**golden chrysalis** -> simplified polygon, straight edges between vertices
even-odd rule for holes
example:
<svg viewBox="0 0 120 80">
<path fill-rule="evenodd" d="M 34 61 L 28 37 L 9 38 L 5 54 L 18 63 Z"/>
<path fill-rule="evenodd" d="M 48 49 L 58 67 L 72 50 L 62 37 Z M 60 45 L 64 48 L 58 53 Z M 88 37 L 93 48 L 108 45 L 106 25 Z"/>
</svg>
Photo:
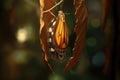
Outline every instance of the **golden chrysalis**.
<svg viewBox="0 0 120 80">
<path fill-rule="evenodd" d="M 65 59 L 66 55 L 66 51 L 68 44 L 68 38 L 69 40 L 68 33 L 68 28 L 65 20 L 65 16 L 63 12 L 64 11 L 59 10 L 61 11 L 58 11 L 58 16 L 54 19 L 52 20 L 49 28 L 48 29 L 48 40 L 49 50 L 50 54 L 48 55 L 50 55 L 52 59 L 63 60 Z"/>
<path fill-rule="evenodd" d="M 55 34 L 55 38 L 56 46 L 59 48 L 57 49 L 63 50 L 67 48 L 68 42 L 68 32 L 67 25 L 65 20 L 65 16 L 63 12 L 61 11 L 59 11 L 58 14 L 58 24 L 56 28 Z"/>
</svg>

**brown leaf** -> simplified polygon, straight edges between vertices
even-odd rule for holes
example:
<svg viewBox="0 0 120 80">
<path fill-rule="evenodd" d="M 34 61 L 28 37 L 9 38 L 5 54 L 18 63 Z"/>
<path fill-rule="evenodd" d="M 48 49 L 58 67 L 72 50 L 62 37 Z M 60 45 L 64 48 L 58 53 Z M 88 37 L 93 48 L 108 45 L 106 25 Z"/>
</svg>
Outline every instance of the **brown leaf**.
<svg viewBox="0 0 120 80">
<path fill-rule="evenodd" d="M 106 76 L 110 75 L 111 69 L 110 70 L 111 66 L 110 67 L 111 63 L 112 55 L 113 41 L 114 35 L 115 34 L 111 33 L 109 42 L 108 42 L 105 53 L 105 64 L 103 70 L 104 75 L 108 75 Z"/>
<path fill-rule="evenodd" d="M 74 0 L 74 5 L 76 10 L 75 14 L 76 18 L 76 25 L 74 30 L 77 36 L 76 39 L 73 50 L 73 57 L 70 58 L 68 63 L 65 68 L 65 72 L 66 71 L 70 69 L 76 64 L 78 63 L 80 56 L 81 52 L 82 53 L 84 46 L 86 38 L 86 33 L 87 29 L 86 31 L 87 23 L 87 18 L 88 14 L 87 13 L 87 9 L 85 4 L 85 0 Z"/>
<path fill-rule="evenodd" d="M 41 10 L 40 15 L 40 42 L 42 50 L 43 56 L 44 59 L 47 64 L 52 72 L 54 73 L 54 72 L 51 66 L 48 62 L 49 58 L 47 53 L 48 51 L 47 38 L 47 28 L 49 24 L 49 23 L 53 17 L 49 12 L 45 13 L 42 12 L 46 10 L 47 10 L 54 6 L 55 0 L 39 0 L 40 4 L 40 12 Z M 54 8 L 53 10 L 50 11 L 53 12 Z"/>
<path fill-rule="evenodd" d="M 110 29 L 110 36 L 109 34 L 110 37 L 106 48 L 105 55 L 105 64 L 103 70 L 104 75 L 110 75 L 110 70 L 111 66 L 109 65 L 111 65 L 112 53 L 113 44 L 114 34 L 114 27 L 111 31 Z M 106 29 L 108 28 L 107 21 L 108 23 L 108 18 L 110 14 L 112 11 L 112 6 L 111 8 L 112 4 L 112 0 L 102 0 L 103 7 L 102 8 L 102 31 L 104 35 L 106 31 L 107 33 Z M 113 25 L 112 26 L 113 28 Z M 109 26 L 109 28 L 110 28 L 110 27 Z"/>
<path fill-rule="evenodd" d="M 49 12 L 42 14 L 43 11 L 47 10 L 53 6 L 54 6 L 55 0 L 40 0 L 40 11 L 41 11 L 40 14 L 40 41 L 42 49 L 44 54 L 43 55 L 45 59 L 45 61 L 48 61 L 47 53 L 48 49 L 47 42 L 47 28 L 48 24 L 51 20 L 53 17 Z M 53 12 L 53 11 L 54 10 L 50 11 Z M 43 10 L 41 10 L 41 9 L 42 9 Z M 41 17 L 41 15 L 42 15 L 42 16 Z"/>
<path fill-rule="evenodd" d="M 103 34 L 107 31 L 105 31 L 107 27 L 106 23 L 107 25 L 107 20 L 109 16 L 109 14 L 112 8 L 112 0 L 102 0 L 102 6 L 103 4 L 102 9 L 102 30 Z"/>
</svg>

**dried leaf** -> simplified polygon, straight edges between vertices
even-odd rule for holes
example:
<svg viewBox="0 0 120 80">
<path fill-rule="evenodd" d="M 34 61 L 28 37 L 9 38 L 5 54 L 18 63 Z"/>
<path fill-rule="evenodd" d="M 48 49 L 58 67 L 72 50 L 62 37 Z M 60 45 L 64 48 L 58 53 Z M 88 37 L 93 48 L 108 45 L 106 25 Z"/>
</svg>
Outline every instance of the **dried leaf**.
<svg viewBox="0 0 120 80">
<path fill-rule="evenodd" d="M 102 6 L 103 4 L 102 11 L 102 32 L 105 33 L 107 31 L 105 31 L 107 27 L 106 23 L 107 25 L 107 20 L 109 16 L 109 14 L 112 8 L 112 0 L 102 0 Z"/>
<path fill-rule="evenodd" d="M 47 53 L 48 49 L 47 42 L 47 35 L 46 37 L 47 33 L 47 28 L 48 24 L 51 20 L 53 17 L 48 11 L 48 13 L 44 13 L 43 15 L 43 11 L 47 10 L 53 6 L 55 2 L 55 0 L 40 0 L 40 41 L 42 48 L 44 54 L 43 55 L 45 59 L 45 61 L 48 61 Z M 50 11 L 53 12 L 53 11 L 54 10 Z"/>
<path fill-rule="evenodd" d="M 49 59 L 47 58 L 49 58 L 47 53 L 48 51 L 47 38 L 47 28 L 49 24 L 48 24 L 51 20 L 53 17 L 49 12 L 45 13 L 43 13 L 44 11 L 50 9 L 53 5 L 54 7 L 55 0 L 39 0 L 40 4 L 40 42 L 42 50 L 43 56 L 44 59 L 47 64 L 52 72 L 54 73 L 54 72 L 51 66 L 48 62 Z M 53 12 L 54 8 L 53 10 L 50 11 Z"/>
<path fill-rule="evenodd" d="M 106 75 L 109 75 L 110 71 L 110 67 L 111 63 L 112 55 L 113 41 L 114 37 L 114 30 L 112 29 L 109 36 L 110 36 L 110 38 L 107 45 L 105 53 L 105 64 L 103 69 L 103 73 Z M 102 22 L 103 20 L 102 25 L 102 31 L 104 35 L 106 31 L 107 26 L 108 28 L 107 22 L 109 21 L 107 21 L 110 14 L 109 14 L 112 10 L 112 6 L 111 8 L 112 4 L 112 0 L 107 1 L 109 0 L 102 0 L 103 5 L 102 10 Z"/>
<path fill-rule="evenodd" d="M 111 33 L 109 42 L 108 42 L 105 53 L 105 64 L 103 69 L 103 73 L 106 75 L 110 75 L 110 72 L 111 68 L 110 70 L 111 66 L 110 67 L 111 63 L 112 55 L 113 41 L 114 35 L 115 34 Z"/>
<path fill-rule="evenodd" d="M 76 11 L 75 13 L 76 17 L 76 25 L 74 30 L 77 36 L 76 39 L 73 50 L 73 57 L 70 58 L 68 63 L 65 68 L 65 72 L 66 71 L 70 69 L 76 64 L 78 63 L 80 57 L 80 53 L 81 54 L 84 47 L 85 42 L 86 38 L 86 33 L 87 29 L 86 31 L 87 23 L 87 18 L 88 14 L 87 13 L 87 9 L 85 4 L 85 0 L 74 0 L 74 4 Z"/>
</svg>

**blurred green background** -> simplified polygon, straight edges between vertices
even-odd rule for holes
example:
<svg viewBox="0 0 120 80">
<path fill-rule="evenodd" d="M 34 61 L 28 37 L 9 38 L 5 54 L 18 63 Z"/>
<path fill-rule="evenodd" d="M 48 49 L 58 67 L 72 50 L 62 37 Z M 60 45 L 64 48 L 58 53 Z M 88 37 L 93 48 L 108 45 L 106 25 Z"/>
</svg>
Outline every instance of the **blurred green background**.
<svg viewBox="0 0 120 80">
<path fill-rule="evenodd" d="M 101 28 L 101 16 L 102 14 L 101 9 L 102 7 L 101 0 L 86 0 L 86 4 L 88 9 L 88 20 L 86 42 L 85 47 L 81 56 L 78 64 L 74 68 L 67 72 L 62 72 L 54 74 L 52 74 L 47 65 L 44 61 L 42 56 L 40 43 L 39 42 L 39 1 L 37 0 L 2 0 L 1 3 L 1 11 L 2 17 L 1 15 L 0 34 L 1 38 L 0 39 L 1 48 L 0 53 L 1 78 L 0 80 L 107 80 L 107 77 L 103 75 L 102 70 L 104 65 L 105 57 L 105 51 L 106 45 L 108 41 L 110 31 L 111 23 L 111 18 L 108 19 L 109 22 L 108 27 L 106 31 L 107 35 L 103 37 L 102 35 Z M 72 0 L 65 0 L 64 4 L 63 5 L 63 10 L 65 13 L 69 13 L 71 14 L 66 14 L 66 19 L 69 29 L 69 34 L 71 42 L 74 37 L 75 39 L 73 31 L 75 24 L 74 8 Z M 72 43 L 71 47 L 73 47 L 73 42 L 70 43 Z M 71 49 L 69 49 L 70 54 L 71 53 Z M 60 67 L 55 67 L 58 68 Z"/>
</svg>

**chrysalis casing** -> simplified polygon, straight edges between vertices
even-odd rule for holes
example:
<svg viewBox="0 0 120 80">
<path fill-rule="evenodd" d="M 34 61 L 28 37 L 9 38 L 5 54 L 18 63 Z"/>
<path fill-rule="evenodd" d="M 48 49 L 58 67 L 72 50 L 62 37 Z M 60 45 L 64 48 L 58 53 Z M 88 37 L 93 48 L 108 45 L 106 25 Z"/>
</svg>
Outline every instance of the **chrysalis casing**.
<svg viewBox="0 0 120 80">
<path fill-rule="evenodd" d="M 65 16 L 63 12 L 64 11 L 58 11 L 58 16 L 54 19 L 52 20 L 49 27 L 48 28 L 48 40 L 49 52 L 48 52 L 50 56 L 51 59 L 60 60 L 64 60 L 66 57 L 67 48 L 68 44 L 68 38 L 69 40 L 68 33 L 68 28 L 65 20 Z"/>
</svg>

